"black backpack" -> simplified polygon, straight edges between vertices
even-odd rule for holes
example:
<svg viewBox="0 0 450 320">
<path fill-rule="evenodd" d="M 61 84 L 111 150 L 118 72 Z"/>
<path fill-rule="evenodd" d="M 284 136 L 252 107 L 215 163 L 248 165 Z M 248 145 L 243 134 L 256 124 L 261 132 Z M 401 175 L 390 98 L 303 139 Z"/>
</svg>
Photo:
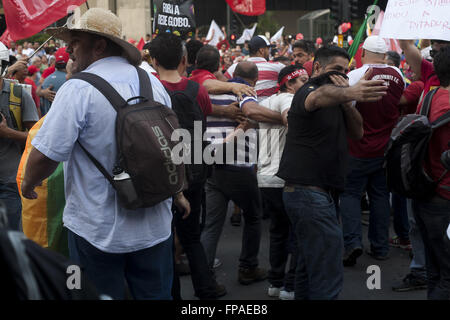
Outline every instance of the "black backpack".
<svg viewBox="0 0 450 320">
<path fill-rule="evenodd" d="M 5 228 L 7 225 L 7 216 L 6 207 L 0 199 L 0 272 L 2 275 L 2 285 L 0 293 L 0 300 L 98 300 L 100 297 L 93 285 L 86 278 L 82 269 L 79 275 L 79 288 L 74 287 L 70 288 L 68 284 L 73 284 L 70 280 L 73 264 L 65 257 L 55 252 L 40 246 L 34 242 L 26 238 L 22 232 L 12 231 Z"/>
<path fill-rule="evenodd" d="M 119 94 L 107 81 L 96 75 L 84 72 L 73 75 L 71 79 L 79 79 L 88 82 L 103 94 L 117 112 L 116 125 L 116 137 L 118 154 L 117 163 L 114 169 L 114 177 L 80 144 L 90 159 L 115 189 L 121 206 L 128 209 L 151 207 L 169 198 L 183 190 L 185 182 L 184 164 L 177 165 L 172 162 L 172 148 L 176 145 L 171 139 L 172 134 L 179 126 L 176 114 L 169 108 L 153 100 L 153 92 L 148 74 L 141 67 L 136 67 L 140 83 L 140 96 L 131 98 L 126 101 Z M 134 100 L 140 100 L 135 104 L 129 104 Z"/>
<path fill-rule="evenodd" d="M 387 180 L 387 184 L 391 192 L 404 196 L 408 198 L 425 200 L 429 199 L 433 196 L 438 185 L 447 172 L 446 170 L 442 176 L 435 180 L 426 173 L 423 166 L 426 157 L 428 153 L 428 145 L 434 131 L 438 128 L 450 122 L 450 111 L 440 117 L 435 121 L 430 123 L 428 118 L 431 102 L 434 95 L 438 89 L 435 89 L 426 95 L 421 109 L 419 114 L 410 114 L 401 119 L 393 130 L 385 152 L 385 158 L 384 167 L 386 171 Z"/>
<path fill-rule="evenodd" d="M 189 159 L 190 164 L 185 164 L 186 178 L 189 185 L 200 184 L 206 182 L 209 167 L 203 162 L 203 152 L 208 143 L 209 142 L 203 141 L 203 136 L 206 130 L 206 120 L 201 108 L 197 101 L 197 97 L 200 86 L 197 82 L 188 79 L 188 83 L 184 91 L 172 91 L 166 88 L 171 98 L 172 104 L 172 109 L 177 115 L 180 127 L 187 130 L 191 137 L 189 145 L 185 145 L 186 154 L 184 155 L 184 159 Z M 197 133 L 195 129 L 195 123 L 197 122 Z M 202 163 L 195 163 L 194 160 L 196 160 Z M 195 159 L 195 155 L 197 152 L 197 159 Z"/>
</svg>

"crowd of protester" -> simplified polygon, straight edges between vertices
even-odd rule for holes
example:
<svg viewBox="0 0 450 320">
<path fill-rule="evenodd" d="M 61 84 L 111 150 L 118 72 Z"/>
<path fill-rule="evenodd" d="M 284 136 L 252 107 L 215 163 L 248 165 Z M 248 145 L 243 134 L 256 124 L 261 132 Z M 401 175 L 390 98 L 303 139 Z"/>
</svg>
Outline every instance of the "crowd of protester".
<svg viewBox="0 0 450 320">
<path fill-rule="evenodd" d="M 226 39 L 211 47 L 205 37 L 184 40 L 170 33 L 161 34 L 148 41 L 140 52 L 134 45 L 110 33 L 106 25 L 102 32 L 79 31 L 53 32 L 58 41 L 52 40 L 38 51 L 39 43 L 9 44 L 9 69 L 2 68 L 0 143 L 0 199 L 6 202 L 10 229 L 22 230 L 22 216 L 34 217 L 23 203 L 40 200 L 34 189 L 54 173 L 60 162 L 64 162 L 65 198 L 63 222 L 66 229 L 70 259 L 84 267 L 89 278 L 99 291 L 116 299 L 125 298 L 125 279 L 130 294 L 136 299 L 181 299 L 179 275 L 191 274 L 195 295 L 200 299 L 216 299 L 227 294 L 225 286 L 217 281 L 215 274 L 219 261 L 216 253 L 231 200 L 237 207 L 231 218 L 232 225 L 240 225 L 243 217 L 242 245 L 237 272 L 238 281 L 243 285 L 268 280 L 267 295 L 284 299 L 337 299 L 343 287 L 343 268 L 354 266 L 363 252 L 362 213 L 365 201 L 370 212 L 367 254 L 376 260 L 389 260 L 389 247 L 398 247 L 412 252 L 410 271 L 392 290 L 403 291 L 428 288 L 429 299 L 450 299 L 450 242 L 445 234 L 450 222 L 450 177 L 441 161 L 441 156 L 450 146 L 450 123 L 432 133 L 424 168 L 431 178 L 438 181 L 435 197 L 427 201 L 406 198 L 389 192 L 384 169 L 384 153 L 394 127 L 402 117 L 420 111 L 426 93 L 438 88 L 431 103 L 430 122 L 449 111 L 450 45 L 445 41 L 421 41 L 422 50 L 431 45 L 431 54 L 422 53 L 413 41 L 399 40 L 403 53 L 388 51 L 385 41 L 376 36 L 367 37 L 362 48 L 362 66 L 356 67 L 346 50 L 318 38 L 315 42 L 289 36 L 272 44 L 265 36 L 258 35 L 241 45 L 230 44 Z M 237 160 L 208 166 L 207 178 L 191 183 L 185 190 L 154 206 L 129 212 L 118 204 L 115 191 L 84 153 L 84 147 L 108 170 L 114 168 L 117 150 L 114 131 L 116 113 L 101 93 L 82 80 L 69 80 L 72 75 L 82 71 L 93 73 L 105 79 L 126 99 L 139 95 L 140 85 L 133 65 L 139 65 L 150 77 L 154 100 L 176 110 L 180 101 L 186 101 L 200 116 L 208 142 L 215 148 L 234 142 L 244 132 L 248 139 L 237 143 Z M 259 267 L 261 221 L 266 215 L 270 220 L 270 270 Z M 17 171 L 28 132 L 44 116 L 31 143 L 34 147 L 27 157 L 27 168 L 19 190 L 16 183 Z M 21 112 L 20 123 L 10 114 L 11 96 L 10 80 L 24 85 L 19 101 Z M 91 9 L 85 14 L 106 24 L 121 24 L 116 16 L 98 9 Z M 392 214 L 395 236 L 388 237 Z M 182 91 L 185 100 L 174 97 Z M 267 148 L 275 142 L 276 150 Z"/>
</svg>

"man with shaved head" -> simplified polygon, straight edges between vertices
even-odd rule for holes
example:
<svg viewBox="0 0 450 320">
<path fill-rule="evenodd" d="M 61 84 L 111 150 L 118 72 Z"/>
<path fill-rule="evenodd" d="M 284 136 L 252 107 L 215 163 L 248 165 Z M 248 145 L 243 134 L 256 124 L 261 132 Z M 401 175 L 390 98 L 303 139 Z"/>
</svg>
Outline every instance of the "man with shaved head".
<svg viewBox="0 0 450 320">
<path fill-rule="evenodd" d="M 233 119 L 208 115 L 206 135 L 213 145 L 217 154 L 219 150 L 227 150 L 226 144 L 234 142 L 234 137 L 242 134 L 241 128 L 248 139 L 238 139 L 233 155 L 226 154 L 226 163 L 221 164 L 217 159 L 213 166 L 212 174 L 205 185 L 206 197 L 206 219 L 201 241 L 205 250 L 209 266 L 212 270 L 218 242 L 226 216 L 228 203 L 231 199 L 242 210 L 245 223 L 243 234 L 242 248 L 240 258 L 238 277 L 240 283 L 246 285 L 266 279 L 267 271 L 258 267 L 258 256 L 261 234 L 261 200 L 255 171 L 257 143 L 256 131 L 251 125 L 257 121 L 282 124 L 282 119 L 280 114 L 260 106 L 256 96 L 248 96 L 244 95 L 240 98 L 231 92 L 223 95 L 210 95 L 211 101 L 214 105 L 233 107 L 230 103 L 238 104 L 244 115 L 238 122 Z M 228 82 L 244 84 L 254 87 L 258 79 L 258 69 L 253 62 L 244 61 L 238 64 L 234 73 L 234 77 Z"/>
</svg>

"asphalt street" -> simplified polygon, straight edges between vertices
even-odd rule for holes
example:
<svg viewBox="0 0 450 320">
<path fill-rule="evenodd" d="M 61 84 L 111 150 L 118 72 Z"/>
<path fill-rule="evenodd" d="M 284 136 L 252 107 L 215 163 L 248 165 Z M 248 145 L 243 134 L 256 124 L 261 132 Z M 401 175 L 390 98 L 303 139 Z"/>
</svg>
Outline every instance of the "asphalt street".
<svg viewBox="0 0 450 320">
<path fill-rule="evenodd" d="M 389 252 L 390 258 L 384 261 L 377 261 L 365 253 L 360 257 L 354 267 L 345 267 L 344 272 L 344 285 L 339 300 L 417 300 L 426 299 L 426 290 L 422 290 L 399 293 L 392 291 L 392 286 L 400 281 L 407 274 L 410 261 L 409 252 L 405 250 L 391 247 Z M 218 282 L 225 285 L 228 293 L 220 299 L 225 300 L 277 300 L 277 298 L 272 298 L 267 295 L 268 281 L 263 281 L 246 286 L 239 284 L 237 279 L 238 271 L 238 262 L 241 246 L 243 223 L 240 227 L 230 225 L 231 205 L 218 248 L 216 257 L 220 259 L 222 265 L 216 269 Z M 259 256 L 260 266 L 269 270 L 269 219 L 262 221 L 262 236 Z M 369 265 L 376 265 L 380 267 L 381 273 L 381 289 L 368 290 L 367 280 L 370 275 L 366 272 Z M 198 300 L 194 295 L 190 276 L 181 276 L 181 292 L 183 300 Z M 368 227 L 363 225 L 364 246 L 368 247 L 367 233 Z M 363 215 L 362 219 L 367 219 L 368 215 Z M 394 235 L 393 230 L 390 235 Z"/>
</svg>

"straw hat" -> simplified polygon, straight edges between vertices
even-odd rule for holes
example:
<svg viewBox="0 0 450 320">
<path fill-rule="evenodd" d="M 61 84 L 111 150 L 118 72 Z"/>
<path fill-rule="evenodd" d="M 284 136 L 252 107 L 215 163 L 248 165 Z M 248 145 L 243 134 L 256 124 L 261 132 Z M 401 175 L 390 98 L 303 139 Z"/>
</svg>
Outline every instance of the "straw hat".
<svg viewBox="0 0 450 320">
<path fill-rule="evenodd" d="M 112 41 L 118 45 L 123 49 L 125 58 L 133 65 L 138 65 L 141 60 L 141 55 L 138 49 L 128 42 L 122 39 L 122 21 L 114 14 L 111 11 L 99 8 L 91 8 L 82 15 L 72 28 L 65 27 L 53 28 L 49 28 L 45 31 L 56 38 L 62 39 L 66 42 L 70 41 L 72 31 L 92 33 L 91 34 L 102 36 Z"/>
</svg>

